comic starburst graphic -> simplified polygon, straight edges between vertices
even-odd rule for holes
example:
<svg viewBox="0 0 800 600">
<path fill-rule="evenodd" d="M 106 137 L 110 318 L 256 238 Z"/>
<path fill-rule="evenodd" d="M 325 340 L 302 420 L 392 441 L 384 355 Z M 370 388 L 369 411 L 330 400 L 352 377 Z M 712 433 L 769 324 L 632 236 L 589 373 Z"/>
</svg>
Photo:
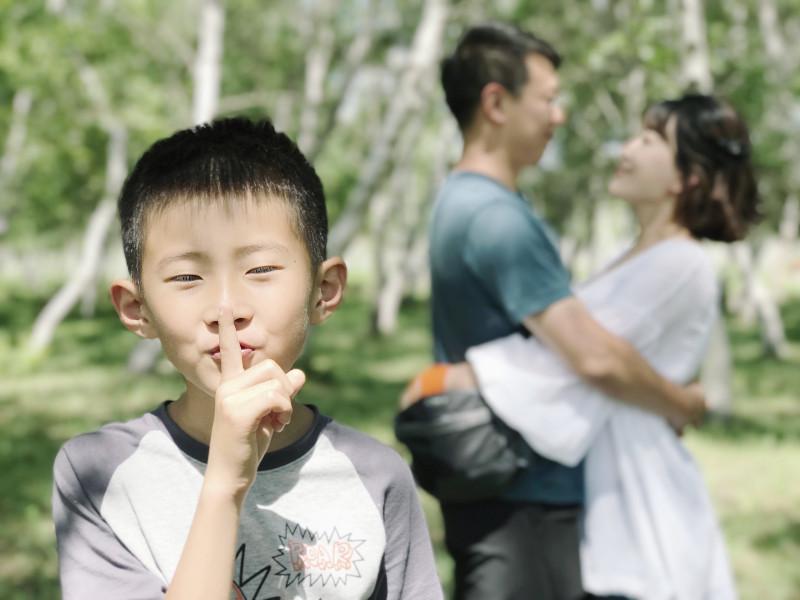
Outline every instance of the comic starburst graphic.
<svg viewBox="0 0 800 600">
<path fill-rule="evenodd" d="M 279 553 L 271 557 L 280 568 L 274 575 L 286 578 L 285 587 L 295 583 L 299 585 L 305 582 L 310 586 L 345 585 L 349 577 L 362 577 L 357 564 L 364 560 L 358 549 L 366 540 L 352 540 L 352 534 L 340 534 L 335 526 L 330 532 L 315 532 L 308 530 L 297 524 L 291 525 L 287 522 L 284 535 L 279 536 Z"/>
</svg>

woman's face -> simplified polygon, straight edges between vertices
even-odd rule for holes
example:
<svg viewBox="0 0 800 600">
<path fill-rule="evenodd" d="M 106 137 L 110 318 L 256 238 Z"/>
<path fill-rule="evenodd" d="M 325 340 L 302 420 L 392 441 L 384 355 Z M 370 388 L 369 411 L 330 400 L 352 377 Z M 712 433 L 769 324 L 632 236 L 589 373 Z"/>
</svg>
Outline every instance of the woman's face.
<svg viewBox="0 0 800 600">
<path fill-rule="evenodd" d="M 657 130 L 645 128 L 626 143 L 622 151 L 621 158 L 609 184 L 609 192 L 613 195 L 634 204 L 668 201 L 673 201 L 681 189 L 681 175 L 675 163 L 677 148 L 675 135 L 676 131 L 676 118 L 672 116 L 667 123 L 664 138 Z"/>
</svg>

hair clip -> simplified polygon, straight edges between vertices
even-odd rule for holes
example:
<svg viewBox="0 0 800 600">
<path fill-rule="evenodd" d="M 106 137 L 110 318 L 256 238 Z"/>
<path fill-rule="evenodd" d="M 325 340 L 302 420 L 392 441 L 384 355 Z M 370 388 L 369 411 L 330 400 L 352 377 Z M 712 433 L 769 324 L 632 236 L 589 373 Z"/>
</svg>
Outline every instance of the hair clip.
<svg viewBox="0 0 800 600">
<path fill-rule="evenodd" d="M 727 153 L 733 157 L 738 158 L 747 158 L 749 155 L 749 145 L 744 144 L 738 140 L 727 138 L 716 138 L 715 140 L 718 146 L 719 146 Z"/>
</svg>

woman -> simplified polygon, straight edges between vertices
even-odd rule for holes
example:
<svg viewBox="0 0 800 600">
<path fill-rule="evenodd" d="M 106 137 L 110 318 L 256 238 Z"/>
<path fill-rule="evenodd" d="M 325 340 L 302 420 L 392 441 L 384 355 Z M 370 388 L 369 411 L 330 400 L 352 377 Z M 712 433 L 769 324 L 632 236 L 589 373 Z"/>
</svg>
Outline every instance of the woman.
<svg viewBox="0 0 800 600">
<path fill-rule="evenodd" d="M 515 335 L 470 349 L 466 363 L 424 373 L 410 385 L 401 402 L 406 406 L 422 396 L 476 385 L 495 414 L 516 430 L 537 453 L 571 466 L 585 459 L 586 502 L 581 553 L 584 589 L 594 595 L 648 599 L 724 599 L 736 597 L 722 537 L 700 472 L 671 426 L 662 417 L 607 398 L 584 383 L 538 340 Z M 745 124 L 730 106 L 709 96 L 692 95 L 656 104 L 645 113 L 642 131 L 628 142 L 609 185 L 610 193 L 630 203 L 641 229 L 635 243 L 604 270 L 575 290 L 603 326 L 631 342 L 662 375 L 687 385 L 697 374 L 717 311 L 718 293 L 713 270 L 697 239 L 731 242 L 742 238 L 757 216 L 757 192 L 750 161 L 750 144 Z"/>
</svg>

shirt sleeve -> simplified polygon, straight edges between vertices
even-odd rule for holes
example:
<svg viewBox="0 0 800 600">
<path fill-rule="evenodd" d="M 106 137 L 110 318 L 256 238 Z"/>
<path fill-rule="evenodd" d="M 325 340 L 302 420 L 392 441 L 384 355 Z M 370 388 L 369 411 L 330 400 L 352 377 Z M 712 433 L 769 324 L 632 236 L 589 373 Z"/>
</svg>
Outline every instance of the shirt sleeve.
<svg viewBox="0 0 800 600">
<path fill-rule="evenodd" d="M 530 315 L 539 313 L 555 302 L 571 295 L 569 275 L 545 227 L 526 212 L 525 207 L 502 204 L 487 206 L 476 214 L 468 230 L 464 253 L 465 262 L 472 273 L 481 283 L 491 297 L 497 301 L 512 322 L 520 323 Z"/>
<path fill-rule="evenodd" d="M 443 591 L 437 575 L 430 537 L 412 476 L 406 464 L 400 458 L 395 457 L 399 464 L 392 482 L 387 489 L 383 509 L 383 515 L 386 533 L 385 565 L 388 588 L 388 600 L 443 600 Z"/>
<path fill-rule="evenodd" d="M 59 575 L 63 600 L 82 600 L 88 597 L 97 598 L 135 600 L 153 600 L 163 598 L 166 588 L 160 578 L 146 569 L 141 563 L 120 541 L 100 514 L 99 508 L 87 492 L 85 483 L 78 476 L 65 446 L 57 455 L 54 466 L 54 482 L 52 504 L 58 551 Z"/>
</svg>

